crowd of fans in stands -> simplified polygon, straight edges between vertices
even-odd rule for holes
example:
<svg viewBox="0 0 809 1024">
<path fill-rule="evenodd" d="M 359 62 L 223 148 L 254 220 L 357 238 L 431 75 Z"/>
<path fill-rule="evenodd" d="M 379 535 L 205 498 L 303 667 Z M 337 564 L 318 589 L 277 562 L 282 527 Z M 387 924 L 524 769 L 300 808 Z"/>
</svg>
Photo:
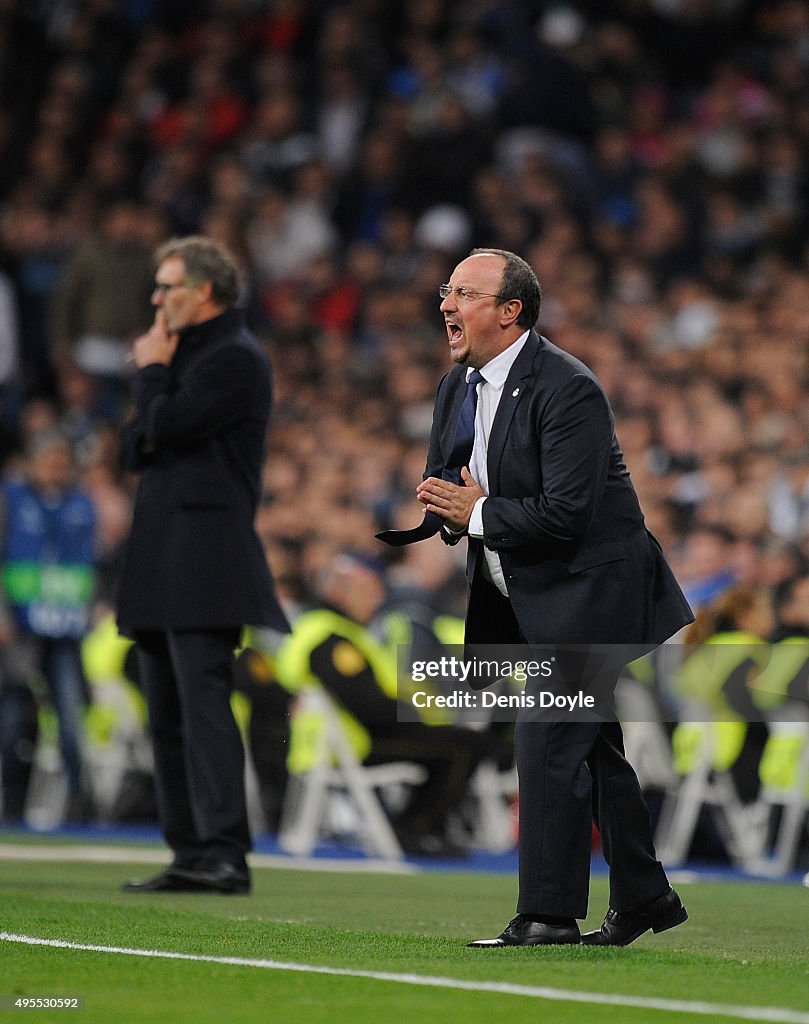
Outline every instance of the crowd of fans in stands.
<svg viewBox="0 0 809 1024">
<path fill-rule="evenodd" d="M 539 329 L 594 368 L 614 403 L 619 438 L 649 523 L 697 607 L 737 583 L 768 593 L 809 566 L 809 8 L 806 0 L 573 0 L 560 4 L 529 0 L 67 0 L 51 3 L 8 0 L 0 4 L 0 454 L 4 474 L 18 472 L 25 440 L 57 424 L 75 443 L 81 481 L 97 505 L 102 572 L 99 602 L 110 603 L 134 485 L 116 467 L 116 431 L 127 404 L 122 348 L 150 321 L 151 251 L 170 235 L 204 232 L 228 243 L 242 267 L 247 318 L 273 357 L 277 399 L 258 528 L 289 604 L 305 601 L 307 578 L 335 551 L 350 544 L 380 555 L 373 533 L 386 524 L 413 525 L 421 513 L 412 493 L 421 474 L 435 388 L 449 361 L 437 290 L 457 260 L 478 244 L 517 250 L 534 266 L 545 291 Z M 392 579 L 429 588 L 429 573 L 449 556 L 431 545 L 435 564 L 422 551 L 393 556 Z"/>
</svg>

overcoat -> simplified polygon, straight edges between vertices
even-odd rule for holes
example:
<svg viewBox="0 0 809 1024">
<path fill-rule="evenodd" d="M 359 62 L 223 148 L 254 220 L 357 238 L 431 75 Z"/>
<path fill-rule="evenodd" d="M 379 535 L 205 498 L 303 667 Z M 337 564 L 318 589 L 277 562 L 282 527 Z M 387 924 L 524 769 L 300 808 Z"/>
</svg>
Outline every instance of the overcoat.
<svg viewBox="0 0 809 1024">
<path fill-rule="evenodd" d="M 121 432 L 121 463 L 126 470 L 141 473 L 119 591 L 118 620 L 121 631 L 130 635 L 140 630 L 194 630 L 262 625 L 288 631 L 287 620 L 276 598 L 267 559 L 253 524 L 260 495 L 266 433 L 272 405 L 271 367 L 264 352 L 244 326 L 241 311 L 228 310 L 213 318 L 183 331 L 171 365 L 151 364 L 139 370 L 133 377 L 134 414 Z"/>
</svg>

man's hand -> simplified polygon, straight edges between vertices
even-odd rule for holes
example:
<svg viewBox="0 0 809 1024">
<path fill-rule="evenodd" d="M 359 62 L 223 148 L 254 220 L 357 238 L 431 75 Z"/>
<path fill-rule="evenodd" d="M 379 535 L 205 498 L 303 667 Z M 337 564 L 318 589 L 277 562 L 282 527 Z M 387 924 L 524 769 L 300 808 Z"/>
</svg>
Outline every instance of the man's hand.
<svg viewBox="0 0 809 1024">
<path fill-rule="evenodd" d="M 426 506 L 427 510 L 435 513 L 444 519 L 448 528 L 456 532 L 464 530 L 468 527 L 473 508 L 478 499 L 485 496 L 485 492 L 471 475 L 467 467 L 462 467 L 461 475 L 465 485 L 459 486 L 448 481 L 433 477 L 428 478 L 418 485 L 416 492 L 419 501 Z"/>
<path fill-rule="evenodd" d="M 170 365 L 175 354 L 179 338 L 178 334 L 168 332 L 165 313 L 162 309 L 158 309 L 152 326 L 149 330 L 134 341 L 132 349 L 132 359 L 135 366 L 139 369 L 152 364 Z"/>
</svg>

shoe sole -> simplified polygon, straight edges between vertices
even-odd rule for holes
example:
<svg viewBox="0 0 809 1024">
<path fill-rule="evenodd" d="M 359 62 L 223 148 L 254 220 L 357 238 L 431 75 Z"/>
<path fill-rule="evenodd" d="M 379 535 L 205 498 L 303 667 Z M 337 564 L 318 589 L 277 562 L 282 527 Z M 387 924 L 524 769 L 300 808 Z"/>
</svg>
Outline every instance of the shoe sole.
<svg viewBox="0 0 809 1024">
<path fill-rule="evenodd" d="M 190 881 L 182 890 L 178 889 L 173 891 L 204 894 L 205 893 L 212 893 L 224 895 L 248 895 L 251 890 L 250 886 L 232 885 L 221 885 Z"/>
<path fill-rule="evenodd" d="M 231 895 L 249 895 L 251 890 L 247 888 L 226 888 L 211 886 L 189 884 L 188 885 L 160 888 L 142 888 L 121 886 L 120 891 L 126 893 L 163 895 L 187 895 L 217 894 L 226 896 Z"/>
<path fill-rule="evenodd" d="M 172 873 L 172 880 L 164 885 L 143 885 L 136 883 L 125 883 L 120 886 L 120 891 L 127 893 L 170 894 L 194 894 L 215 893 L 225 895 L 248 895 L 251 890 L 250 884 L 237 883 L 222 885 L 217 885 L 205 883 L 199 880 L 186 878 L 181 872 Z"/>
<path fill-rule="evenodd" d="M 466 944 L 466 948 L 523 948 L 543 946 L 570 945 L 580 945 L 580 939 L 566 939 L 553 942 L 542 941 L 532 942 L 505 942 L 498 938 L 487 940 L 477 940 Z"/>
<path fill-rule="evenodd" d="M 195 873 L 181 869 L 177 869 L 172 872 L 174 878 L 180 880 L 187 887 L 182 891 L 205 893 L 219 893 L 225 895 L 246 895 L 250 893 L 251 887 L 250 882 L 243 882 L 236 879 L 219 883 L 198 877 Z"/>
</svg>

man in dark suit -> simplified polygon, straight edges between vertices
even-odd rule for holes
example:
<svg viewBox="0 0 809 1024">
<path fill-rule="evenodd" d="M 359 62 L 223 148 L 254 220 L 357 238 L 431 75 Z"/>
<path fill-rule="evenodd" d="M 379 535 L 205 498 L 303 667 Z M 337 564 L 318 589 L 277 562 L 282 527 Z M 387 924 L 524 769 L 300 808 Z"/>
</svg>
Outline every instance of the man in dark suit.
<svg viewBox="0 0 809 1024">
<path fill-rule="evenodd" d="M 442 380 L 437 396 L 425 478 L 416 491 L 425 509 L 425 523 L 409 536 L 385 535 L 390 543 L 408 542 L 438 527 L 448 544 L 467 536 L 470 593 L 465 632 L 468 644 L 591 645 L 636 645 L 650 650 L 691 620 L 691 612 L 654 538 L 648 532 L 614 433 L 612 412 L 599 382 L 587 367 L 534 332 L 542 295 L 534 272 L 519 256 L 500 250 L 476 250 L 453 271 L 450 283 L 440 289 L 451 357 L 457 365 Z M 687 914 L 654 854 L 649 817 L 634 770 L 624 757 L 621 729 L 616 720 L 542 721 L 519 713 L 515 736 L 520 788 L 520 887 L 517 915 L 499 936 L 470 943 L 476 947 L 578 943 L 624 945 L 648 930 L 660 931 L 685 921 Z M 601 929 L 581 937 L 576 921 L 588 912 L 591 820 L 598 824 L 610 870 L 610 908 Z M 477 394 L 472 451 L 467 465 L 458 462 L 461 412 L 473 387 Z"/>
<path fill-rule="evenodd" d="M 238 276 L 231 256 L 218 244 L 198 236 L 172 241 L 159 249 L 153 303 L 157 308 L 154 326 L 134 342 L 133 416 L 121 433 L 121 461 L 125 469 L 141 474 L 119 595 L 118 620 L 121 631 L 135 638 L 139 676 L 147 698 L 154 749 L 156 789 L 162 828 L 175 857 L 167 870 L 144 882 L 127 883 L 126 891 L 250 891 L 246 854 L 251 844 L 246 811 L 243 744 L 230 705 L 233 653 L 245 623 L 288 629 L 253 522 L 260 494 L 261 469 L 272 398 L 271 373 L 267 357 L 247 331 L 237 308 Z"/>
</svg>

